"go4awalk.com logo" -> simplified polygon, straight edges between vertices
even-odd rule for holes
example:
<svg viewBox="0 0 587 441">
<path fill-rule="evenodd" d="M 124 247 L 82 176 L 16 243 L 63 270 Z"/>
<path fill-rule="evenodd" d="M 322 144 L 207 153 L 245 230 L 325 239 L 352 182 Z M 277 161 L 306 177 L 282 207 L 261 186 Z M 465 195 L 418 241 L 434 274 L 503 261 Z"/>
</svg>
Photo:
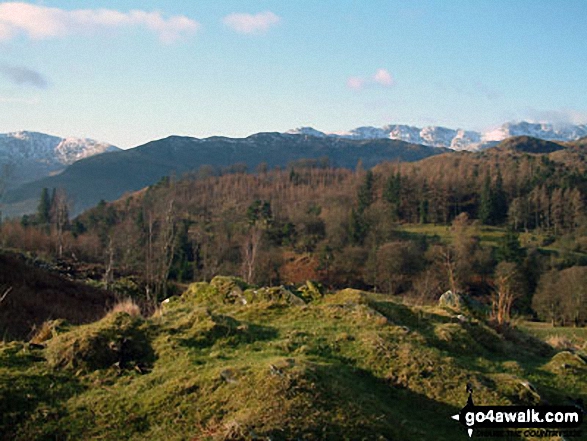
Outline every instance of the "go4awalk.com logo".
<svg viewBox="0 0 587 441">
<path fill-rule="evenodd" d="M 577 429 L 582 425 L 584 410 L 581 405 L 557 406 L 476 406 L 473 401 L 473 392 L 471 386 L 467 384 L 468 398 L 467 403 L 458 414 L 452 416 L 451 418 L 459 422 L 466 427 L 469 437 L 473 437 L 474 429 L 484 429 L 478 436 L 484 436 L 490 432 L 492 436 L 508 437 L 517 435 L 526 437 L 531 436 L 540 437 L 563 436 L 570 437 L 581 436 L 581 432 Z"/>
</svg>

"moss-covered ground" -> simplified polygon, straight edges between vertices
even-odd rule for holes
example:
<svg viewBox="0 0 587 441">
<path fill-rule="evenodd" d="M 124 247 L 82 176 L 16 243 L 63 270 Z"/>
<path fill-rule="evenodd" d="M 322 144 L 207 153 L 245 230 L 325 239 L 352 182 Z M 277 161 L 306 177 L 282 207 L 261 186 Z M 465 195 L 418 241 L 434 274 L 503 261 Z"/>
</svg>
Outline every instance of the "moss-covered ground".
<svg viewBox="0 0 587 441">
<path fill-rule="evenodd" d="M 113 440 L 287 440 L 291 439 L 442 440 L 468 439 L 463 427 L 449 417 L 461 409 L 467 400 L 466 383 L 472 384 L 476 404 L 568 404 L 568 397 L 587 399 L 587 369 L 582 352 L 557 351 L 532 335 L 513 329 L 497 333 L 481 319 L 440 307 L 410 307 L 386 297 L 349 289 L 321 295 L 313 284 L 298 290 L 279 288 L 250 288 L 237 280 L 219 277 L 211 283 L 194 284 L 182 295 L 162 304 L 156 314 L 146 320 L 123 313 L 111 314 L 96 323 L 80 326 L 55 325 L 41 340 L 0 344 L 0 438 L 14 440 L 69 440 L 90 439 Z"/>
</svg>

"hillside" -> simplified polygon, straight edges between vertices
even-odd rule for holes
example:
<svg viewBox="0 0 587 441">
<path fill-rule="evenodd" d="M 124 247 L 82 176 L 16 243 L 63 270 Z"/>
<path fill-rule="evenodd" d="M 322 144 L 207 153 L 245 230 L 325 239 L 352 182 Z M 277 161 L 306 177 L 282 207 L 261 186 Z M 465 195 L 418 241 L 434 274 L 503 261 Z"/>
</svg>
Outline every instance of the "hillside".
<svg viewBox="0 0 587 441">
<path fill-rule="evenodd" d="M 73 323 L 79 324 L 93 321 L 102 316 L 107 307 L 115 301 L 112 294 L 96 289 L 84 284 L 75 282 L 55 271 L 49 271 L 45 262 L 28 259 L 21 255 L 3 252 L 0 256 L 0 298 L 7 291 L 7 295 L 0 304 L 0 334 L 3 339 L 18 338 L 27 338 L 35 327 L 39 327 L 44 321 L 59 318 L 66 319 Z"/>
<path fill-rule="evenodd" d="M 269 254 L 263 256 L 260 272 L 277 280 L 293 281 L 287 269 L 290 258 L 284 251 L 311 254 L 317 272 L 309 278 L 340 286 L 377 286 L 378 273 L 387 273 L 386 267 L 376 267 L 376 262 L 393 258 L 375 255 L 384 244 L 405 240 L 399 232 L 401 224 L 427 224 L 448 226 L 462 213 L 482 224 L 501 227 L 509 220 L 519 232 L 530 231 L 534 234 L 559 236 L 576 233 L 574 251 L 587 251 L 582 241 L 587 185 L 584 153 L 581 149 L 567 148 L 549 153 L 527 153 L 546 146 L 553 150 L 548 142 L 530 138 L 519 138 L 504 142 L 500 147 L 479 152 L 450 152 L 410 163 L 384 163 L 373 168 L 372 180 L 368 183 L 366 173 L 337 169 L 302 169 L 275 171 L 257 175 L 228 175 L 206 179 L 186 179 L 151 187 L 148 191 L 137 193 L 109 206 L 89 210 L 77 220 L 90 232 L 99 232 L 108 224 L 120 256 L 131 239 L 145 244 L 147 229 L 140 219 L 147 213 L 162 217 L 165 201 L 173 200 L 177 221 L 188 226 L 185 240 L 193 250 L 190 265 L 194 265 L 194 273 L 206 279 L 219 271 L 232 274 L 241 271 L 242 259 L 241 250 L 250 232 L 251 222 L 248 214 L 255 201 L 265 201 L 270 205 L 269 224 L 261 248 Z M 417 266 L 435 259 L 428 255 L 418 255 Z M 499 195 L 491 200 L 482 196 L 484 189 Z M 479 266 L 491 272 L 492 261 L 486 261 Z M 418 254 L 433 245 L 418 243 Z M 361 217 L 356 215 L 363 203 Z M 367 285 L 354 285 L 360 280 Z"/>
<path fill-rule="evenodd" d="M 118 151 L 118 148 L 107 143 L 92 140 L 69 137 L 65 138 L 34 132 L 23 131 L 4 134 L 0 134 L 0 179 L 4 179 L 8 188 L 14 188 L 25 183 L 59 173 L 68 166 L 81 159 L 107 152 Z"/>
<path fill-rule="evenodd" d="M 313 159 L 328 158 L 330 166 L 354 168 L 360 159 L 366 168 L 385 161 L 414 161 L 443 152 L 446 150 L 389 140 L 370 140 L 362 141 L 342 139 L 319 138 L 300 135 L 284 135 L 273 133 L 261 133 L 242 139 L 216 137 L 201 139 L 175 136 L 151 142 L 133 149 L 97 156 L 79 161 L 69 167 L 61 174 L 30 183 L 6 194 L 4 212 L 6 216 L 17 216 L 34 211 L 42 188 L 64 188 L 74 204 L 73 212 L 78 213 L 102 200 L 115 200 L 127 192 L 138 190 L 172 174 L 180 175 L 187 172 L 196 171 L 202 166 L 209 165 L 218 170 L 226 169 L 237 164 L 245 165 L 252 172 L 263 162 L 271 169 L 277 166 L 284 167 L 292 161 L 303 159 Z"/>
<path fill-rule="evenodd" d="M 548 154 L 565 149 L 564 145 L 557 143 L 527 136 L 516 136 L 507 139 L 498 144 L 496 148 L 508 151 L 524 153 L 541 154 Z"/>
<path fill-rule="evenodd" d="M 323 295 L 311 283 L 294 289 L 249 287 L 238 279 L 216 277 L 212 282 L 192 284 L 184 294 L 165 303 L 153 317 L 146 319 L 122 312 L 109 315 L 99 322 L 77 327 L 55 322 L 48 333 L 36 337 L 34 346 L 22 342 L 0 343 L 0 402 L 2 439 L 109 439 L 287 440 L 296 439 L 451 440 L 467 438 L 464 428 L 450 418 L 466 404 L 466 384 L 471 383 L 477 404 L 569 404 L 567 397 L 587 399 L 585 353 L 558 352 L 533 337 L 514 330 L 499 334 L 469 312 L 437 307 L 408 307 L 387 297 L 350 289 Z"/>
</svg>

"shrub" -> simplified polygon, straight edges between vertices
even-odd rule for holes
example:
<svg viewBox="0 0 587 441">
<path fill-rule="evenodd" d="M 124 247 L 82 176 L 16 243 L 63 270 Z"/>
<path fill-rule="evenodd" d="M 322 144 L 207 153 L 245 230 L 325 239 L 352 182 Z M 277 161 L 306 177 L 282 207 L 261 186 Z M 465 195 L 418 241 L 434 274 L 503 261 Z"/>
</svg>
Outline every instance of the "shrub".
<svg viewBox="0 0 587 441">
<path fill-rule="evenodd" d="M 133 317 L 141 316 L 141 310 L 138 304 L 134 302 L 134 300 L 130 298 L 127 298 L 121 301 L 120 301 L 113 306 L 108 313 L 111 314 L 115 314 L 123 312 Z"/>
</svg>

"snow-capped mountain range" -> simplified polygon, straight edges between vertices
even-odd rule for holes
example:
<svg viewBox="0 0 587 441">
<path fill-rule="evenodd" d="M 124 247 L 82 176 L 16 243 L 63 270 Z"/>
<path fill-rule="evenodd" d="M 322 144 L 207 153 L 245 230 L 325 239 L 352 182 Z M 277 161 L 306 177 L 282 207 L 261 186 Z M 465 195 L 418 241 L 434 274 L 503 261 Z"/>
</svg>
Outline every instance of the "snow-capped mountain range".
<svg viewBox="0 0 587 441">
<path fill-rule="evenodd" d="M 89 139 L 73 138 L 62 138 L 50 135 L 34 132 L 20 131 L 4 134 L 0 134 L 0 157 L 2 161 L 9 160 L 16 162 L 27 161 L 33 160 L 47 164 L 58 164 L 64 166 L 69 165 L 78 160 L 108 151 L 115 151 L 120 149 L 109 144 Z"/>
<path fill-rule="evenodd" d="M 110 144 L 89 139 L 71 138 L 63 138 L 35 132 L 20 131 L 0 135 L 0 165 L 8 175 L 7 183 L 9 187 L 17 185 L 57 173 L 78 160 L 106 152 L 120 150 Z M 6 170 L 5 165 L 9 165 Z"/>
<path fill-rule="evenodd" d="M 514 136 L 529 136 L 551 141 L 572 141 L 587 136 L 587 124 L 577 125 L 557 125 L 546 123 L 532 123 L 524 122 L 509 122 L 488 131 L 480 132 L 434 126 L 430 126 L 422 128 L 405 125 L 387 125 L 380 128 L 368 126 L 355 128 L 347 132 L 331 133 L 322 132 L 310 127 L 303 127 L 291 130 L 285 133 L 308 135 L 322 137 L 338 137 L 354 139 L 393 139 L 435 147 L 444 147 L 456 150 L 465 150 L 474 151 L 493 146 L 505 139 Z"/>
<path fill-rule="evenodd" d="M 392 124 L 381 127 L 364 126 L 353 129 L 347 132 L 326 133 L 307 126 L 288 131 L 285 135 L 293 134 L 364 140 L 377 139 L 391 139 L 429 146 L 474 151 L 493 146 L 505 139 L 514 136 L 529 136 L 551 141 L 572 141 L 587 136 L 587 124 L 575 125 L 558 125 L 546 123 L 522 122 L 509 122 L 493 129 L 482 132 L 436 126 L 429 126 L 422 128 L 408 125 Z M 65 138 L 27 131 L 0 134 L 0 179 L 9 188 L 59 173 L 78 160 L 106 152 L 121 150 L 110 144 L 89 139 Z"/>
</svg>

